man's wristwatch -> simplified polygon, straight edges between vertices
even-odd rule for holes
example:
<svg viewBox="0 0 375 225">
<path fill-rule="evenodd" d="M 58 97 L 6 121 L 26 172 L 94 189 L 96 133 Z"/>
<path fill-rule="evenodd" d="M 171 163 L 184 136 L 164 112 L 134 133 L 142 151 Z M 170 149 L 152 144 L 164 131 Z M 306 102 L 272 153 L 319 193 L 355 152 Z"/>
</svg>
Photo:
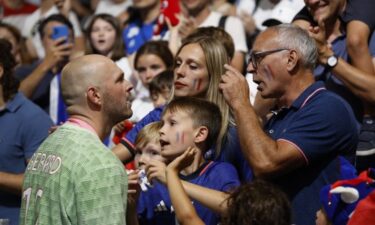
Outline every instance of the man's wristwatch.
<svg viewBox="0 0 375 225">
<path fill-rule="evenodd" d="M 327 67 L 329 67 L 331 69 L 335 67 L 337 65 L 338 61 L 338 57 L 334 55 L 330 56 L 329 56 L 327 60 L 327 65 L 326 63 Z"/>
</svg>

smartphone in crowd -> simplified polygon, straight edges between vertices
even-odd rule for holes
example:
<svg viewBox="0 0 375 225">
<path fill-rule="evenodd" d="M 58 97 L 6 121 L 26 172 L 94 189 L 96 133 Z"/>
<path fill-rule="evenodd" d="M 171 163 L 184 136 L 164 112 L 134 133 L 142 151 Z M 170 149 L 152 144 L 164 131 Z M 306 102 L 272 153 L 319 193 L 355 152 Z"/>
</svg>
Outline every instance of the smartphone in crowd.
<svg viewBox="0 0 375 225">
<path fill-rule="evenodd" d="M 53 27 L 52 39 L 55 40 L 61 38 L 61 37 L 65 37 L 65 42 L 63 43 L 67 43 L 69 39 L 69 28 L 65 25 L 59 25 L 61 26 L 57 26 Z"/>
</svg>

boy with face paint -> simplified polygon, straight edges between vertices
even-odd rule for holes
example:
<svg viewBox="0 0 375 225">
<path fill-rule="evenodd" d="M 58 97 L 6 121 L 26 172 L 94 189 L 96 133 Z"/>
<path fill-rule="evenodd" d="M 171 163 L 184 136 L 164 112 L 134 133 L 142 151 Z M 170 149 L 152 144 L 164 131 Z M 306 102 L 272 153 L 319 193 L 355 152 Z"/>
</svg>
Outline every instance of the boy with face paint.
<svg viewBox="0 0 375 225">
<path fill-rule="evenodd" d="M 185 152 L 189 147 L 193 147 L 197 149 L 192 163 L 181 171 L 180 178 L 185 181 L 211 189 L 223 192 L 229 191 L 240 184 L 236 170 L 231 164 L 220 162 L 206 161 L 203 156 L 205 152 L 215 145 L 220 128 L 221 115 L 218 107 L 214 104 L 207 101 L 195 98 L 181 97 L 173 100 L 167 105 L 162 115 L 162 126 L 160 132 L 161 156 L 167 159 L 167 164 Z M 166 185 L 166 164 L 158 160 L 150 159 L 146 166 L 147 179 L 152 182 L 153 186 L 148 192 L 141 193 L 145 195 L 150 194 L 146 197 L 147 201 L 138 201 L 138 216 L 141 224 L 176 224 L 176 220 L 174 211 Z M 216 213 L 205 207 L 197 201 L 193 201 L 192 203 L 199 217 L 203 220 L 205 224 L 218 224 L 220 220 Z"/>
</svg>

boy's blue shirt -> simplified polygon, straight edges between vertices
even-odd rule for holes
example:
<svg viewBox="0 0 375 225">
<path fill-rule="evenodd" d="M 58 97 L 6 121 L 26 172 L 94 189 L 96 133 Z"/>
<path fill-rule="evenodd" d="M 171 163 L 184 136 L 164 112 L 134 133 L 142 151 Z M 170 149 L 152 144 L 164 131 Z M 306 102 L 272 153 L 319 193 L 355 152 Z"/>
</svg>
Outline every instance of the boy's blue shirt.
<svg viewBox="0 0 375 225">
<path fill-rule="evenodd" d="M 154 187 L 145 192 L 141 192 L 138 202 L 137 208 L 138 216 L 140 224 L 148 224 L 173 225 L 177 224 L 174 211 L 172 206 L 167 187 L 160 183 L 154 181 Z M 180 175 L 181 179 L 201 186 L 220 191 L 226 192 L 231 190 L 240 185 L 240 182 L 235 168 L 230 163 L 208 161 L 204 164 L 195 172 L 187 176 Z M 196 210 L 199 217 L 203 220 L 206 225 L 216 225 L 220 222 L 220 218 L 218 214 L 200 204 L 199 202 L 193 200 L 192 203 Z"/>
</svg>

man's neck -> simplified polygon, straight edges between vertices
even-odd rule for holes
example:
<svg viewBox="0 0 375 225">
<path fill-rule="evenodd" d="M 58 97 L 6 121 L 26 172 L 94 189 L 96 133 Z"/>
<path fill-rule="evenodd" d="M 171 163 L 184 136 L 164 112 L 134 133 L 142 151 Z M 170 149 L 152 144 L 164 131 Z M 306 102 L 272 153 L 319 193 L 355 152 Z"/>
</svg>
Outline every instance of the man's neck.
<svg viewBox="0 0 375 225">
<path fill-rule="evenodd" d="M 198 26 L 204 22 L 209 15 L 210 15 L 211 11 L 209 8 L 210 7 L 206 7 L 200 11 L 193 14 L 192 12 L 190 15 L 191 16 L 194 18 L 195 22 Z"/>
<path fill-rule="evenodd" d="M 286 92 L 283 96 L 279 98 L 278 103 L 279 107 L 290 107 L 297 98 L 310 86 L 315 82 L 312 72 L 311 72 L 304 71 L 299 73 L 301 74 L 295 75 L 295 79 L 291 81 Z M 309 73 L 308 75 L 305 73 Z"/>
<path fill-rule="evenodd" d="M 95 120 L 95 116 L 89 116 L 82 113 L 78 113 L 73 115 L 68 119 L 72 119 L 73 123 L 75 119 L 83 122 L 90 126 L 95 132 L 101 140 L 104 140 L 107 136 L 109 133 L 106 128 L 105 130 L 103 126 L 102 127 L 103 122 L 96 119 Z"/>
</svg>

